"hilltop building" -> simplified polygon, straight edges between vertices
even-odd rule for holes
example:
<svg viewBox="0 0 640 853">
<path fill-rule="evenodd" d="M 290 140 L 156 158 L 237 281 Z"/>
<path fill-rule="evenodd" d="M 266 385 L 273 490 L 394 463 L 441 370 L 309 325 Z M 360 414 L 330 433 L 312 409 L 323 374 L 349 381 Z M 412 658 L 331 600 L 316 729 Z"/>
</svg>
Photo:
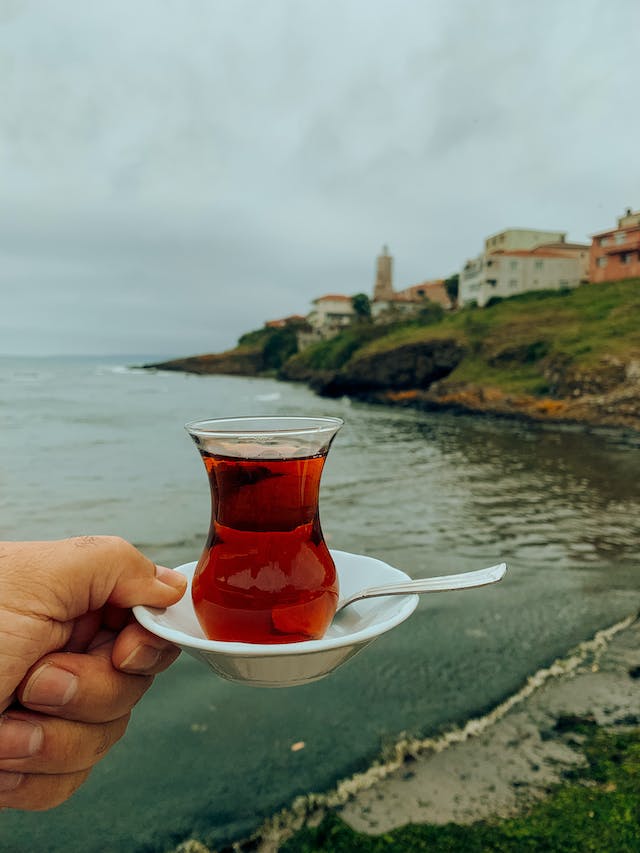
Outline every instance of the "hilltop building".
<svg viewBox="0 0 640 853">
<path fill-rule="evenodd" d="M 592 283 L 598 283 L 640 276 L 640 211 L 633 212 L 629 209 L 618 220 L 617 228 L 606 230 L 593 235 L 590 256 L 590 279 Z"/>
<path fill-rule="evenodd" d="M 452 304 L 446 289 L 444 279 L 435 279 L 425 281 L 407 288 L 395 294 L 396 299 L 400 301 L 408 301 L 423 305 L 425 299 L 438 304 L 445 309 L 450 309 Z"/>
<path fill-rule="evenodd" d="M 485 239 L 485 251 L 476 258 L 467 261 L 459 277 L 458 304 L 463 305 L 475 302 L 482 308 L 493 297 L 508 297 L 529 291 L 574 287 L 587 280 L 589 261 L 589 245 L 566 242 L 566 232 L 551 232 L 528 229 L 508 229 Z"/>
<path fill-rule="evenodd" d="M 308 322 L 306 316 L 294 314 L 286 317 L 264 322 L 265 328 L 282 328 L 293 325 L 304 325 Z"/>
<path fill-rule="evenodd" d="M 409 314 L 414 313 L 425 304 L 425 300 L 435 302 L 447 309 L 453 307 L 444 286 L 444 280 L 439 279 L 422 282 L 399 291 L 394 290 L 392 277 L 393 259 L 388 252 L 388 247 L 384 246 L 381 255 L 377 257 L 376 272 L 372 305 L 372 315 L 375 320 L 386 314 L 397 313 Z"/>
<path fill-rule="evenodd" d="M 355 317 L 355 313 L 351 297 L 340 294 L 327 294 L 312 300 L 314 309 L 305 317 L 309 328 L 301 330 L 298 334 L 298 344 L 300 350 L 308 346 L 319 341 L 335 336 L 344 328 L 350 325 Z"/>
<path fill-rule="evenodd" d="M 354 317 L 355 313 L 352 303 L 351 297 L 339 294 L 328 294 L 314 299 L 312 303 L 315 307 L 306 318 L 312 328 L 330 330 L 336 333 L 346 326 L 350 325 Z"/>
</svg>

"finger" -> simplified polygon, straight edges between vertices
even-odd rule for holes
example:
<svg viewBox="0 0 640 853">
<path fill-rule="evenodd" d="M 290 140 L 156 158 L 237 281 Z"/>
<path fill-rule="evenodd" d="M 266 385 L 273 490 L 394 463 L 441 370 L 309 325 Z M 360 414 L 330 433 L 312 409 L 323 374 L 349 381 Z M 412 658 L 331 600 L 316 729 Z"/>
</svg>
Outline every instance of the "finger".
<svg viewBox="0 0 640 853">
<path fill-rule="evenodd" d="M 7 772 L 11 771 L 32 774 L 66 774 L 91 768 L 124 735 L 129 719 L 129 715 L 107 723 L 91 724 L 65 720 L 55 717 L 15 709 L 0 717 L 0 771 Z"/>
<path fill-rule="evenodd" d="M 0 808 L 11 808 L 32 811 L 39 811 L 49 809 L 59 805 L 71 796 L 89 776 L 91 770 L 84 770 L 75 773 L 56 775 L 31 775 L 0 771 Z"/>
<path fill-rule="evenodd" d="M 112 630 L 117 631 L 121 630 L 133 617 L 129 609 L 118 608 L 112 605 L 108 604 L 103 609 L 103 615 L 102 622 L 103 626 Z"/>
<path fill-rule="evenodd" d="M 71 634 L 64 647 L 64 651 L 77 652 L 85 651 L 95 636 L 98 631 L 102 621 L 102 616 L 101 611 L 91 611 L 77 618 L 73 625 Z"/>
<path fill-rule="evenodd" d="M 155 675 L 163 671 L 171 665 L 180 654 L 180 650 L 176 647 L 146 630 L 136 623 L 131 623 L 118 634 L 114 644 L 111 659 L 116 668 L 129 673 L 150 674 Z"/>
<path fill-rule="evenodd" d="M 119 537 L 82 537 L 68 541 L 75 559 L 71 559 L 69 546 L 64 541 L 60 550 L 64 550 L 66 561 L 65 568 L 67 576 L 71 577 L 80 587 L 89 585 L 90 601 L 88 609 L 95 609 L 108 603 L 121 608 L 128 608 L 138 604 L 160 607 L 169 606 L 179 600 L 186 588 L 186 579 L 182 575 L 167 568 L 156 566 L 132 545 Z"/>
<path fill-rule="evenodd" d="M 13 606 L 18 610 L 61 622 L 67 622 L 89 611 L 99 610 L 107 603 L 122 608 L 129 608 L 138 604 L 160 607 L 169 606 L 179 600 L 186 588 L 186 580 L 183 575 L 163 567 L 157 567 L 132 545 L 119 537 L 97 536 L 61 540 L 56 542 L 22 543 L 14 562 L 20 562 L 31 583 L 23 585 L 24 593 L 17 587 L 12 593 L 15 599 Z"/>
<path fill-rule="evenodd" d="M 33 710 L 67 719 L 90 723 L 101 723 L 117 719 L 129 713 L 152 683 L 153 676 L 128 674 L 117 670 L 110 661 L 114 643 L 110 640 L 89 654 L 55 653 L 48 655 L 34 665 L 18 687 L 17 696 L 22 705 Z"/>
</svg>

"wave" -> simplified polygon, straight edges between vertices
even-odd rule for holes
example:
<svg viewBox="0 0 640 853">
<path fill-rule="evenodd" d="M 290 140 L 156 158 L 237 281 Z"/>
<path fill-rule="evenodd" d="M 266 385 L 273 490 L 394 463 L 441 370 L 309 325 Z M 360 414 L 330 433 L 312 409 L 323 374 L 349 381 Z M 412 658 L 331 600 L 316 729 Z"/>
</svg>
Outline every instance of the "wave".
<svg viewBox="0 0 640 853">
<path fill-rule="evenodd" d="M 97 375 L 112 374 L 137 374 L 150 375 L 150 371 L 144 368 L 140 367 L 124 365 L 112 365 L 110 366 L 99 366 L 95 371 Z"/>
<path fill-rule="evenodd" d="M 275 393 L 260 394 L 255 396 L 255 400 L 261 402 L 267 402 L 276 401 L 282 398 L 280 392 L 273 392 Z"/>
</svg>

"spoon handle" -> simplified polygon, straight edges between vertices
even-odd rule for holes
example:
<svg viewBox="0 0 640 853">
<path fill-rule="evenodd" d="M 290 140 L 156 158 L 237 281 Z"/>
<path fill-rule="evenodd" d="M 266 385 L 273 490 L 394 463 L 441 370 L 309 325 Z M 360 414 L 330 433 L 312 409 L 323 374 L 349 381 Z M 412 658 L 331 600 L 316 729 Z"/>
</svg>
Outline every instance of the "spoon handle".
<svg viewBox="0 0 640 853">
<path fill-rule="evenodd" d="M 507 568 L 506 563 L 501 563 L 494 566 L 470 572 L 436 577 L 412 580 L 396 584 L 391 584 L 364 589 L 338 603 L 338 611 L 361 599 L 392 595 L 402 595 L 455 590 L 478 587 L 498 582 L 503 578 Z"/>
</svg>

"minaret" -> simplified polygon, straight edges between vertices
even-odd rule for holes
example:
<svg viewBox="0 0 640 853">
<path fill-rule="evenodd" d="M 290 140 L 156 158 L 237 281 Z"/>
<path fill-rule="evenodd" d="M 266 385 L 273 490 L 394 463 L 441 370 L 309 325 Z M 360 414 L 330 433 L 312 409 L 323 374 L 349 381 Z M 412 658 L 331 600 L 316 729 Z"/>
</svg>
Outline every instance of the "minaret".
<svg viewBox="0 0 640 853">
<path fill-rule="evenodd" d="M 393 258 L 388 253 L 388 247 L 384 245 L 381 253 L 377 258 L 376 277 L 373 298 L 374 301 L 387 301 L 393 298 L 394 293 L 392 279 L 392 268 Z"/>
</svg>

